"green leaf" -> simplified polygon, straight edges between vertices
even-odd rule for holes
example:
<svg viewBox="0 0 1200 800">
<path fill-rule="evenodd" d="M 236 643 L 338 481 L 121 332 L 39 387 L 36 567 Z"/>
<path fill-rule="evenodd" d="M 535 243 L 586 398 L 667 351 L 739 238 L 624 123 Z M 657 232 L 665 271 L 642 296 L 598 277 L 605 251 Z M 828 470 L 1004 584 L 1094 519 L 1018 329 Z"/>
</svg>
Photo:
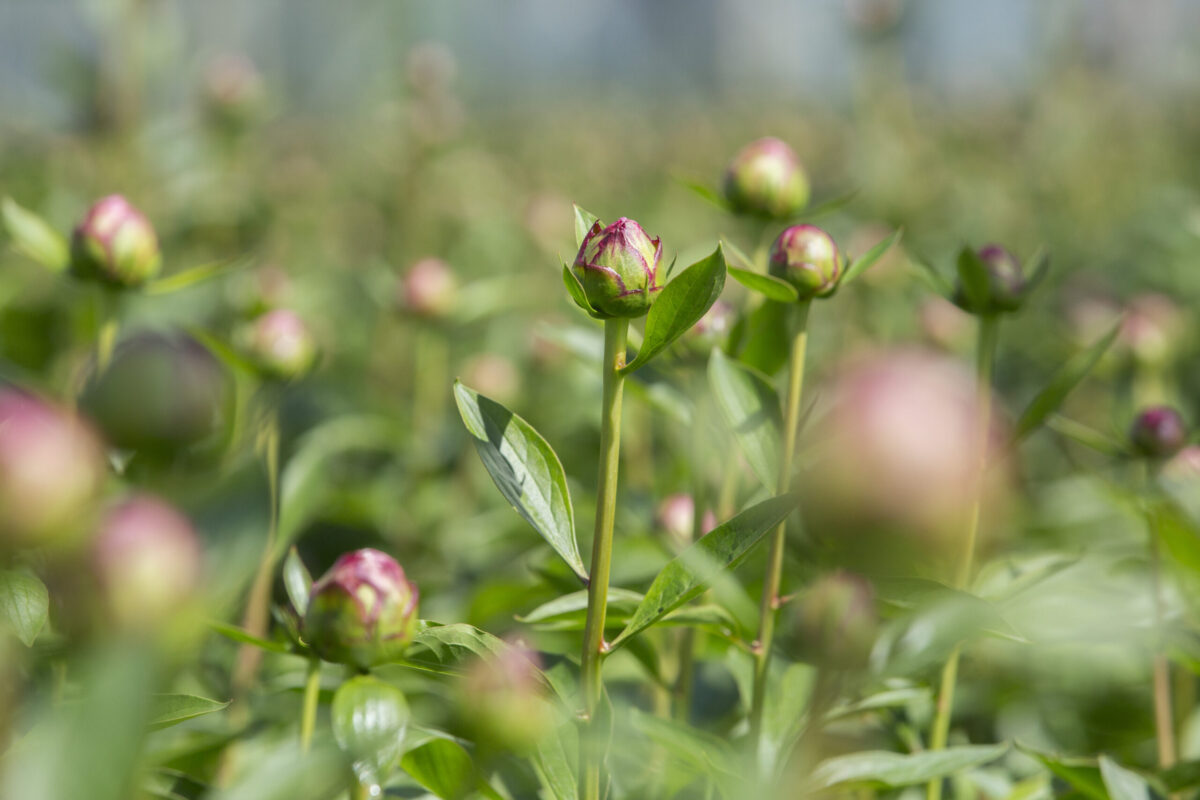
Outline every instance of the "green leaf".
<svg viewBox="0 0 1200 800">
<path fill-rule="evenodd" d="M 969 247 L 963 247 L 959 253 L 957 261 L 957 271 L 959 283 L 962 288 L 967 307 L 976 312 L 986 309 L 990 306 L 991 294 L 989 274 L 986 266 L 975 250 Z"/>
<path fill-rule="evenodd" d="M 767 300 L 754 309 L 745 320 L 745 324 L 738 341 L 737 354 L 741 362 L 768 375 L 774 375 L 788 362 L 791 338 L 788 331 L 789 315 L 796 306 Z"/>
<path fill-rule="evenodd" d="M 1027 276 L 1023 293 L 1023 301 L 1033 294 L 1043 283 L 1049 272 L 1049 253 L 1044 247 L 1037 250 L 1026 266 Z"/>
<path fill-rule="evenodd" d="M 950 300 L 954 293 L 954 286 L 946 277 L 926 260 L 910 253 L 908 261 L 916 270 L 919 278 L 935 293 Z"/>
<path fill-rule="evenodd" d="M 1032 757 L 1041 763 L 1052 773 L 1092 800 L 1110 800 L 1099 769 L 1094 759 L 1066 758 L 1038 751 L 1019 744 L 1018 750 Z"/>
<path fill-rule="evenodd" d="M 998 745 L 953 747 L 942 750 L 905 754 L 883 751 L 869 751 L 831 758 L 820 763 L 811 775 L 806 788 L 810 791 L 818 791 L 847 784 L 863 784 L 894 788 L 926 783 L 997 759 L 1007 751 L 1008 745 L 1003 743 Z"/>
<path fill-rule="evenodd" d="M 810 220 L 833 213 L 850 204 L 858 195 L 860 189 L 854 189 L 816 205 L 801 213 L 798 217 L 804 220 Z"/>
<path fill-rule="evenodd" d="M 903 228 L 897 230 L 872 247 L 865 253 L 852 261 L 841 280 L 841 286 L 850 283 L 872 266 L 902 237 Z"/>
<path fill-rule="evenodd" d="M 70 263 L 70 255 L 68 243 L 53 227 L 39 216 L 21 206 L 8 196 L 0 204 L 0 216 L 17 250 L 34 261 L 55 272 L 64 272 Z"/>
<path fill-rule="evenodd" d="M 49 609 L 49 594 L 43 582 L 30 572 L 23 570 L 0 571 L 0 623 L 7 624 L 27 648 L 32 646 L 47 621 Z"/>
<path fill-rule="evenodd" d="M 559 597 L 542 604 L 525 616 L 517 616 L 517 620 L 526 623 L 538 623 L 570 619 L 582 612 L 586 612 L 588 601 L 588 590 L 580 590 Z M 631 613 L 643 599 L 643 595 L 637 592 L 617 587 L 609 588 L 607 599 L 607 614 Z"/>
<path fill-rule="evenodd" d="M 777 393 L 766 378 L 752 369 L 728 357 L 718 348 L 713 350 L 708 366 L 708 376 L 711 389 L 724 419 L 733 433 L 747 461 L 764 486 L 769 492 L 778 485 L 779 451 L 782 435 L 782 416 Z"/>
<path fill-rule="evenodd" d="M 1173 766 L 1160 772 L 1161 778 L 1168 792 L 1177 792 L 1194 788 L 1200 785 L 1200 761 L 1193 760 L 1180 762 Z"/>
<path fill-rule="evenodd" d="M 676 176 L 675 179 L 679 184 L 707 202 L 725 211 L 730 211 L 729 206 L 719 192 L 703 181 L 680 176 Z"/>
<path fill-rule="evenodd" d="M 1150 792 L 1149 787 L 1145 780 L 1136 773 L 1121 766 L 1103 754 L 1099 758 L 1099 767 L 1105 787 L 1111 800 L 1150 800 Z"/>
<path fill-rule="evenodd" d="M 564 263 L 562 277 L 564 283 L 573 302 L 590 316 L 597 319 L 602 318 L 595 309 L 591 306 L 584 289 L 578 278 L 568 265 Z"/>
<path fill-rule="evenodd" d="M 735 267 L 727 267 L 728 274 L 744 286 L 763 295 L 772 300 L 783 303 L 796 302 L 798 298 L 798 291 L 789 283 L 773 276 Z"/>
<path fill-rule="evenodd" d="M 201 282 L 244 268 L 254 262 L 252 257 L 242 257 L 223 259 L 199 265 L 148 283 L 141 289 L 144 294 L 155 296 L 173 293 L 190 287 Z"/>
<path fill-rule="evenodd" d="M 157 694 L 152 697 L 151 717 L 149 723 L 150 727 L 155 730 L 169 727 L 187 720 L 220 711 L 229 706 L 229 701 L 219 701 L 187 694 Z"/>
<path fill-rule="evenodd" d="M 597 216 L 583 209 L 579 205 L 574 205 L 574 221 L 576 244 L 577 248 L 581 247 L 584 240 L 591 229 L 599 220 Z"/>
<path fill-rule="evenodd" d="M 722 248 L 719 244 L 717 249 L 708 257 L 692 265 L 663 288 L 648 314 L 642 346 L 633 361 L 621 370 L 627 374 L 642 366 L 675 341 L 700 320 L 718 298 L 724 288 L 726 269 Z"/>
<path fill-rule="evenodd" d="M 303 754 L 295 740 L 276 746 L 264 754 L 256 747 L 253 768 L 244 770 L 238 781 L 227 789 L 206 796 L 218 800 L 324 800 L 344 794 L 346 779 L 344 758 L 331 746 L 318 746 Z"/>
<path fill-rule="evenodd" d="M 303 618 L 306 613 L 308 600 L 313 580 L 309 572 L 299 557 L 295 547 L 291 547 L 283 564 L 283 577 L 285 588 L 292 606 L 298 617 Z"/>
<path fill-rule="evenodd" d="M 455 398 L 464 423 L 474 442 L 480 457 L 500 492 L 523 518 L 543 537 L 585 583 L 588 575 L 580 556 L 575 534 L 572 506 L 564 470 L 554 450 L 528 423 L 501 405 L 456 382 L 454 386 Z"/>
<path fill-rule="evenodd" d="M 539 743 L 533 765 L 543 787 L 549 792 L 550 800 L 577 800 L 578 796 L 575 772 L 569 753 L 577 752 L 576 730 L 574 724 L 568 724 L 561 727 L 557 736 L 545 736 Z"/>
<path fill-rule="evenodd" d="M 220 635 L 233 641 L 244 644 L 248 644 L 269 652 L 284 654 L 293 652 L 292 648 L 286 643 L 258 638 L 238 627 L 220 622 L 208 622 L 209 628 Z"/>
<path fill-rule="evenodd" d="M 1087 348 L 1071 357 L 1027 406 L 1016 423 L 1012 440 L 1013 445 L 1020 442 L 1034 430 L 1051 414 L 1057 411 L 1070 393 L 1091 371 L 1111 345 L 1119 333 L 1121 325 L 1119 320 L 1107 333 Z"/>
<path fill-rule="evenodd" d="M 725 569 L 735 566 L 764 535 L 787 517 L 796 506 L 796 499 L 789 494 L 766 500 L 744 511 L 708 533 L 673 560 L 658 574 L 627 626 L 613 642 L 614 647 L 649 627 L 671 611 L 702 593 L 716 574 Z"/>
<path fill-rule="evenodd" d="M 501 796 L 484 782 L 467 751 L 459 743 L 447 738 L 435 738 L 405 754 L 401 762 L 402 768 L 426 789 L 444 800 L 462 800 L 477 791 L 486 797 L 498 800 Z"/>
<path fill-rule="evenodd" d="M 331 719 L 334 736 L 339 747 L 350 758 L 352 768 L 359 782 L 369 787 L 381 787 L 403 753 L 404 736 L 410 716 L 409 708 L 403 693 L 398 689 L 371 676 L 358 676 L 344 682 L 334 695 L 331 708 Z"/>
<path fill-rule="evenodd" d="M 632 713 L 633 726 L 669 754 L 673 759 L 689 768 L 692 772 L 703 775 L 731 787 L 742 779 L 742 774 L 734 754 L 725 740 L 676 721 L 659 717 L 637 710 Z"/>
</svg>

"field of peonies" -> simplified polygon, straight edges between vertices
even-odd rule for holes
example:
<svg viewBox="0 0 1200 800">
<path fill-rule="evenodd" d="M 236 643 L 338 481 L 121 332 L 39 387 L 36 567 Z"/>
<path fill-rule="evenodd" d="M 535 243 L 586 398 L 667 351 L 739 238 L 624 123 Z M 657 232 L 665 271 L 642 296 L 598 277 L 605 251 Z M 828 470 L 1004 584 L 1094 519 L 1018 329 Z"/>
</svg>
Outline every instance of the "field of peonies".
<svg viewBox="0 0 1200 800">
<path fill-rule="evenodd" d="M 88 91 L 59 87 L 78 113 L 70 124 L 0 119 L 0 800 L 469 800 L 787 800 L 811 797 L 917 800 L 1175 800 L 1200 794 L 1200 345 L 1200 158 L 1196 92 L 1168 101 L 1085 59 L 1061 64 L 1025 98 L 944 104 L 893 70 L 900 33 L 899 3 L 847 3 L 863 81 L 848 106 L 748 95 L 664 99 L 651 120 L 622 98 L 563 99 L 523 114 L 483 102 L 445 44 L 409 45 L 383 100 L 364 91 L 351 118 L 313 112 L 246 54 L 210 57 L 181 104 L 155 106 L 153 77 L 114 51 Z"/>
</svg>

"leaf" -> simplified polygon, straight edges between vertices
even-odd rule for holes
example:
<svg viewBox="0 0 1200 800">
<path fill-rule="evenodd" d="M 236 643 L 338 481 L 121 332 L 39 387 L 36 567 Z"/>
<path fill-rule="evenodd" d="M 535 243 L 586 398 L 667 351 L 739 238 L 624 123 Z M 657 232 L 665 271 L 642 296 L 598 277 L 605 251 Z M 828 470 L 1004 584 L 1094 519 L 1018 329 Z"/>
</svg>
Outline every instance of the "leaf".
<svg viewBox="0 0 1200 800">
<path fill-rule="evenodd" d="M 1027 406 L 1016 423 L 1012 440 L 1014 445 L 1022 440 L 1041 424 L 1050 414 L 1056 412 L 1070 393 L 1096 365 L 1118 335 L 1122 322 L 1118 321 L 1108 332 L 1087 348 L 1071 357 Z"/>
<path fill-rule="evenodd" d="M 70 263 L 70 253 L 67 241 L 48 223 L 38 215 L 24 208 L 9 197 L 5 197 L 0 204 L 0 216 L 17 250 L 34 261 L 55 272 L 64 272 Z"/>
<path fill-rule="evenodd" d="M 489 798 L 501 798 L 493 789 L 485 784 L 467 751 L 455 741 L 445 738 L 434 738 L 405 754 L 401 762 L 402 768 L 425 788 L 442 800 L 461 800 L 477 790 Z"/>
<path fill-rule="evenodd" d="M 916 270 L 918 275 L 927 286 L 937 294 L 947 299 L 951 298 L 954 293 L 954 288 L 952 283 L 926 260 L 910 254 L 908 261 Z"/>
<path fill-rule="evenodd" d="M 409 708 L 403 693 L 393 686 L 370 676 L 358 676 L 344 682 L 334 695 L 331 708 L 331 719 L 334 736 L 339 748 L 350 758 L 352 768 L 359 782 L 368 787 L 381 787 L 403 753 L 404 737 L 410 715 Z"/>
<path fill-rule="evenodd" d="M 149 723 L 150 727 L 155 730 L 166 728 L 193 718 L 220 711 L 229 706 L 229 701 L 219 701 L 188 694 L 157 694 L 152 697 L 151 716 Z"/>
<path fill-rule="evenodd" d="M 456 381 L 453 392 L 464 423 L 471 434 L 480 457 L 500 492 L 526 521 L 543 537 L 585 583 L 588 575 L 580 556 L 575 534 L 572 506 L 564 470 L 554 450 L 529 424 L 500 404 L 481 395 Z"/>
<path fill-rule="evenodd" d="M 588 590 L 580 590 L 559 597 L 542 604 L 526 615 L 516 617 L 517 620 L 526 623 L 535 623 L 559 620 L 586 611 L 588 603 Z M 619 613 L 622 609 L 632 612 L 644 597 L 640 593 L 612 586 L 608 591 L 607 602 L 608 614 Z"/>
<path fill-rule="evenodd" d="M 772 300 L 783 303 L 796 302 L 798 298 L 798 291 L 789 283 L 773 276 L 735 267 L 727 267 L 728 274 L 744 286 L 763 295 Z"/>
<path fill-rule="evenodd" d="M 685 333 L 700 320 L 718 298 L 724 288 L 726 268 L 722 249 L 720 244 L 710 256 L 692 265 L 663 288 L 648 314 L 642 346 L 633 361 L 621 370 L 624 375 L 639 368 Z"/>
<path fill-rule="evenodd" d="M 734 567 L 764 535 L 787 517 L 796 506 L 796 499 L 789 494 L 766 500 L 746 510 L 709 532 L 664 567 L 655 579 L 627 626 L 612 644 L 612 648 L 652 625 L 672 610 L 701 594 L 715 575 L 724 569 Z"/>
<path fill-rule="evenodd" d="M 574 213 L 574 222 L 576 243 L 576 247 L 580 248 L 588 233 L 599 220 L 597 216 L 583 209 L 577 205 L 573 205 Z"/>
<path fill-rule="evenodd" d="M 47 620 L 49 609 L 49 594 L 43 582 L 27 570 L 11 570 L 0 573 L 0 623 L 7 623 L 26 647 L 32 647 Z"/>
<path fill-rule="evenodd" d="M 765 488 L 772 490 L 777 486 L 780 457 L 779 450 L 782 437 L 782 414 L 777 393 L 766 378 L 752 369 L 730 358 L 718 348 L 713 350 L 708 366 L 709 384 L 723 418 L 733 433 L 746 459 Z"/>
<path fill-rule="evenodd" d="M 813 772 L 806 788 L 810 791 L 818 791 L 845 784 L 865 784 L 893 788 L 920 784 L 995 760 L 1007 751 L 1009 745 L 1002 743 L 988 746 L 969 746 L 953 747 L 938 751 L 926 751 L 907 755 L 884 751 L 869 751 L 831 758 L 820 763 Z"/>
<path fill-rule="evenodd" d="M 690 191 L 702 199 L 725 211 L 730 211 L 729 206 L 721 195 L 713 188 L 705 182 L 698 180 L 675 175 L 675 180 L 682 186 Z"/>
<path fill-rule="evenodd" d="M 632 713 L 633 725 L 655 744 L 661 747 L 677 761 L 689 767 L 695 772 L 731 786 L 742 779 L 742 774 L 734 755 L 725 740 L 673 720 L 659 717 L 637 710 Z"/>
<path fill-rule="evenodd" d="M 967 307 L 977 313 L 990 307 L 991 294 L 989 273 L 986 266 L 975 250 L 969 247 L 963 247 L 959 253 L 957 261 L 957 273 Z"/>
<path fill-rule="evenodd" d="M 566 741 L 575 739 L 575 728 L 572 723 L 561 727 L 558 736 L 544 736 L 539 743 L 533 765 L 542 785 L 550 794 L 550 800 L 578 800 L 577 782 L 568 752 L 576 752 L 578 745 L 576 741 Z"/>
<path fill-rule="evenodd" d="M 1103 754 L 1099 758 L 1099 767 L 1105 787 L 1111 800 L 1150 800 L 1150 791 L 1146 781 L 1136 773 L 1121 766 Z"/>
<path fill-rule="evenodd" d="M 245 256 L 218 260 L 192 267 L 148 283 L 142 288 L 142 292 L 147 295 L 155 296 L 173 293 L 210 279 L 245 268 L 255 260 L 250 257 Z"/>
<path fill-rule="evenodd" d="M 879 242 L 862 255 L 852 261 L 841 280 L 842 285 L 850 283 L 872 266 L 901 238 L 904 229 L 900 228 Z"/>
<path fill-rule="evenodd" d="M 291 547 L 283 564 L 283 578 L 286 591 L 293 608 L 299 618 L 303 618 L 306 613 L 308 600 L 313 580 L 309 572 L 299 557 L 295 547 Z"/>
<path fill-rule="evenodd" d="M 277 746 L 263 754 L 256 748 L 253 769 L 247 769 L 235 784 L 210 796 L 215 800 L 326 800 L 344 793 L 346 779 L 344 758 L 331 746 L 318 746 L 303 754 L 295 740 Z"/>
<path fill-rule="evenodd" d="M 743 363 L 768 375 L 774 375 L 787 363 L 790 350 L 790 337 L 788 331 L 789 314 L 796 306 L 768 300 L 752 311 L 746 320 L 744 331 L 737 350 L 738 359 Z"/>
<path fill-rule="evenodd" d="M 596 310 L 592 307 L 578 278 L 567 264 L 564 263 L 562 277 L 564 283 L 573 302 L 590 316 L 597 319 L 601 318 Z"/>
<path fill-rule="evenodd" d="M 1043 283 L 1049 272 L 1049 253 L 1044 247 L 1037 250 L 1026 266 L 1027 276 L 1023 293 L 1023 301 L 1036 292 Z"/>
<path fill-rule="evenodd" d="M 1033 757 L 1055 775 L 1065 781 L 1085 796 L 1095 800 L 1110 800 L 1099 769 L 1095 761 L 1091 759 L 1067 758 L 1038 751 L 1019 744 L 1018 750 Z"/>
<path fill-rule="evenodd" d="M 853 189 L 841 195 L 834 197 L 808 209 L 799 215 L 801 219 L 809 220 L 835 212 L 848 205 L 856 198 L 860 191 L 859 189 Z"/>
<path fill-rule="evenodd" d="M 218 622 L 208 622 L 210 629 L 222 636 L 238 643 L 248 644 L 269 652 L 284 654 L 293 652 L 292 648 L 286 643 L 264 639 L 256 637 L 240 628 L 229 624 Z"/>
</svg>

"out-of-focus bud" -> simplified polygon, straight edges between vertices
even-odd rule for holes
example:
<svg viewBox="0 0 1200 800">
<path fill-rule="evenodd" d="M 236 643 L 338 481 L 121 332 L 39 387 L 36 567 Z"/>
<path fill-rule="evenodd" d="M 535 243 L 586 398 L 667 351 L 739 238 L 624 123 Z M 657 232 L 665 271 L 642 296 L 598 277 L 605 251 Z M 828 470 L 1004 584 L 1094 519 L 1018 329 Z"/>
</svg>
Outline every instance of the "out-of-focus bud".
<svg viewBox="0 0 1200 800">
<path fill-rule="evenodd" d="M 1180 414 L 1174 408 L 1167 406 L 1155 406 L 1141 411 L 1134 420 L 1129 431 L 1129 439 L 1135 453 L 1140 456 L 1152 459 L 1167 459 L 1179 452 L 1187 442 L 1188 434 L 1186 425 Z"/>
<path fill-rule="evenodd" d="M 964 289 L 961 284 L 956 287 L 953 301 L 960 307 L 973 313 L 994 313 L 1015 311 L 1020 307 L 1027 288 L 1026 280 L 1020 263 L 1016 257 L 1004 247 L 997 244 L 989 244 L 978 250 L 977 254 L 986 269 L 988 277 L 988 302 L 983 308 L 974 308 L 968 299 Z"/>
<path fill-rule="evenodd" d="M 412 641 L 417 631 L 418 588 L 408 581 L 401 566 L 390 556 L 375 549 L 362 549 L 342 555 L 312 587 L 304 622 L 303 636 L 319 656 L 328 661 L 351 665 L 364 669 L 398 658 Z"/>
<path fill-rule="evenodd" d="M 888 32 L 898 24 L 904 13 L 904 0 L 845 0 L 844 8 L 847 19 L 857 32 L 866 36 L 876 36 Z"/>
<path fill-rule="evenodd" d="M 685 335 L 687 342 L 706 354 L 714 347 L 722 344 L 730 333 L 734 323 L 735 312 L 730 305 L 721 300 L 717 300 L 694 326 Z"/>
<path fill-rule="evenodd" d="M 70 535 L 88 524 L 105 479 L 106 467 L 101 444 L 90 428 L 70 413 L 12 389 L 0 389 L 0 551 L 15 547 L 45 544 Z"/>
<path fill-rule="evenodd" d="M 103 519 L 92 543 L 92 564 L 106 621 L 120 629 L 131 630 L 153 629 L 168 621 L 194 596 L 199 584 L 202 556 L 199 540 L 189 520 L 168 504 L 154 497 L 140 495 L 128 499 L 111 509 Z"/>
<path fill-rule="evenodd" d="M 1185 333 L 1186 321 L 1177 304 L 1164 294 L 1147 293 L 1135 297 L 1130 303 L 1119 334 L 1119 342 L 1125 346 L 1136 361 L 1149 365 L 1161 364 L 1168 361 Z"/>
<path fill-rule="evenodd" d="M 463 367 L 462 378 L 464 382 L 482 394 L 498 401 L 506 403 L 512 401 L 517 395 L 520 389 L 520 376 L 512 361 L 503 355 L 485 353 L 472 358 Z"/>
<path fill-rule="evenodd" d="M 263 78 L 254 63 L 242 54 L 226 54 L 213 59 L 205 68 L 202 88 L 204 109 L 214 123 L 231 130 L 237 130 L 253 120 L 262 107 L 265 95 Z"/>
<path fill-rule="evenodd" d="M 822 666 L 838 669 L 859 669 L 866 665 L 876 636 L 878 623 L 873 586 L 863 577 L 843 571 L 838 571 L 821 577 L 805 592 L 798 605 L 798 630 L 804 652 L 807 658 Z"/>
<path fill-rule="evenodd" d="M 660 289 L 657 273 L 662 254 L 661 239 L 650 237 L 636 221 L 622 217 L 607 227 L 597 220 L 584 238 L 573 265 L 573 271 L 581 283 L 590 305 L 603 316 L 637 318 L 648 312 Z"/>
<path fill-rule="evenodd" d="M 831 294 L 836 288 L 842 273 L 842 264 L 836 244 L 830 235 L 816 226 L 804 224 L 788 227 L 777 237 L 769 252 L 769 274 L 785 281 L 795 288 L 799 294 L 798 300 L 802 302 Z"/>
<path fill-rule="evenodd" d="M 918 310 L 920 329 L 927 340 L 945 350 L 954 351 L 964 343 L 970 340 L 973 330 L 972 318 L 965 312 L 941 296 L 933 295 L 923 301 Z"/>
<path fill-rule="evenodd" d="M 161 256 L 155 231 L 145 216 L 121 195 L 110 195 L 99 200 L 90 208 L 82 222 L 75 229 L 71 244 L 71 270 L 76 276 L 122 287 L 140 286 L 158 274 L 161 266 Z"/>
<path fill-rule="evenodd" d="M 400 280 L 398 298 L 401 308 L 406 312 L 430 318 L 442 317 L 452 310 L 457 296 L 458 287 L 456 278 L 452 268 L 443 260 L 433 257 L 428 257 L 415 262 Z"/>
<path fill-rule="evenodd" d="M 1077 347 L 1084 348 L 1094 343 L 1112 328 L 1121 315 L 1122 309 L 1106 290 L 1086 285 L 1068 285 L 1063 291 L 1064 301 L 1063 314 L 1067 323 L 1072 343 Z"/>
<path fill-rule="evenodd" d="M 752 142 L 738 153 L 727 168 L 723 185 L 725 198 L 735 213 L 774 218 L 786 218 L 794 215 L 804 208 L 809 198 L 809 184 L 807 176 L 795 153 L 785 142 L 773 137 L 767 137 Z"/>
<path fill-rule="evenodd" d="M 695 504 L 692 496 L 685 493 L 678 493 L 667 496 L 659 505 L 656 514 L 656 522 L 678 548 L 686 547 L 693 539 L 695 515 Z M 701 521 L 702 533 L 716 527 L 716 519 L 712 510 L 706 510 Z"/>
<path fill-rule="evenodd" d="M 415 93 L 424 96 L 434 96 L 446 93 L 455 79 L 457 71 L 457 64 L 453 53 L 444 44 L 436 42 L 422 42 L 414 46 L 407 56 L 405 66 L 405 76 L 409 86 Z"/>
<path fill-rule="evenodd" d="M 463 719 L 474 730 L 476 740 L 483 746 L 521 753 L 533 747 L 552 730 L 556 721 L 554 710 L 548 701 L 538 677 L 538 655 L 519 644 L 513 644 L 496 655 L 476 661 L 468 671 L 462 686 L 461 706 Z"/>
<path fill-rule="evenodd" d="M 300 316 L 288 309 L 274 309 L 259 316 L 252 324 L 246 337 L 248 353 L 266 376 L 279 380 L 293 380 L 306 374 L 314 365 L 317 354 L 316 342 L 308 326 Z"/>
<path fill-rule="evenodd" d="M 223 366 L 203 345 L 183 334 L 142 333 L 118 345 L 109 367 L 89 384 L 81 398 L 82 406 L 96 422 L 110 443 L 120 448 L 136 451 L 146 457 L 171 457 L 191 447 L 211 444 L 228 419 L 232 400 L 232 384 Z"/>
</svg>

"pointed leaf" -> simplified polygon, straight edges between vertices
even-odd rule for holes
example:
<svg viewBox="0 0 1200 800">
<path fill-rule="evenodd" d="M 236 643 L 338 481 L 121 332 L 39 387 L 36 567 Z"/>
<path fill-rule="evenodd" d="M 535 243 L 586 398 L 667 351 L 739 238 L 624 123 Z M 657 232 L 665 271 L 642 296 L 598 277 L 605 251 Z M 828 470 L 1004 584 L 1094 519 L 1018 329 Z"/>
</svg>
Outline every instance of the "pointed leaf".
<svg viewBox="0 0 1200 800">
<path fill-rule="evenodd" d="M 310 574 L 299 557 L 295 547 L 291 547 L 284 562 L 283 571 L 284 585 L 293 608 L 299 618 L 303 618 L 306 612 L 308 600 L 312 584 L 312 579 Z"/>
<path fill-rule="evenodd" d="M 554 450 L 528 423 L 501 405 L 456 382 L 454 386 L 455 397 L 464 423 L 471 434 L 480 457 L 500 492 L 551 546 L 582 580 L 587 580 L 587 573 L 580 556 L 575 534 L 572 506 L 564 470 Z"/>
<path fill-rule="evenodd" d="M 842 285 L 850 283 L 872 266 L 901 238 L 903 231 L 901 227 L 875 245 L 862 255 L 852 261 L 841 281 Z"/>
<path fill-rule="evenodd" d="M 9 626 L 26 647 L 31 647 L 44 626 L 48 616 L 49 606 L 49 594 L 43 582 L 30 572 L 23 570 L 0 571 L 0 626 Z"/>
<path fill-rule="evenodd" d="M 926 260 L 910 253 L 908 261 L 916 270 L 920 279 L 935 293 L 950 300 L 954 293 L 954 286 L 946 277 Z"/>
<path fill-rule="evenodd" d="M 1118 321 L 1111 330 L 1086 349 L 1072 356 L 1053 377 L 1048 385 L 1038 393 L 1022 413 L 1014 429 L 1013 444 L 1020 442 L 1035 429 L 1052 413 L 1056 412 L 1073 389 L 1081 382 L 1100 360 L 1118 335 L 1122 322 Z"/>
<path fill-rule="evenodd" d="M 774 375 L 787 363 L 789 355 L 788 321 L 791 311 L 797 306 L 768 300 L 748 315 L 737 353 L 739 361 L 767 375 Z"/>
<path fill-rule="evenodd" d="M 722 250 L 719 244 L 717 249 L 708 257 L 692 265 L 663 288 L 651 308 L 647 319 L 643 343 L 635 359 L 622 370 L 626 375 L 642 366 L 680 337 L 700 320 L 721 294 L 725 284 L 726 267 Z"/>
<path fill-rule="evenodd" d="M 1049 271 L 1049 252 L 1044 248 L 1039 248 L 1031 258 L 1026 268 L 1027 272 L 1026 284 L 1023 293 L 1023 301 L 1036 292 L 1043 283 Z"/>
<path fill-rule="evenodd" d="M 411 715 L 403 692 L 391 685 L 371 676 L 358 676 L 344 682 L 334 695 L 331 708 L 331 721 L 335 739 L 339 747 L 350 759 L 352 768 L 359 782 L 369 787 L 382 785 L 396 765 L 403 751 L 403 739 Z"/>
<path fill-rule="evenodd" d="M 268 652 L 279 653 L 289 653 L 294 651 L 287 643 L 263 639 L 255 636 L 238 627 L 224 623 L 216 622 L 210 622 L 209 627 L 216 633 L 236 642 L 251 645 Z"/>
<path fill-rule="evenodd" d="M 850 204 L 858 195 L 860 189 L 853 189 L 841 195 L 832 198 L 810 208 L 799 215 L 800 219 L 809 220 L 833 213 Z"/>
<path fill-rule="evenodd" d="M 705 182 L 695 179 L 688 178 L 680 176 L 676 176 L 676 180 L 679 184 L 707 202 L 725 211 L 730 211 L 729 206 L 719 192 Z"/>
<path fill-rule="evenodd" d="M 69 247 L 65 238 L 40 216 L 22 207 L 11 198 L 5 197 L 0 204 L 0 215 L 16 249 L 32 260 L 55 272 L 65 271 L 70 261 Z"/>
<path fill-rule="evenodd" d="M 811 791 L 817 791 L 845 784 L 864 784 L 895 788 L 925 783 L 995 760 L 1007 751 L 1008 745 L 1003 743 L 989 746 L 969 746 L 953 747 L 938 751 L 928 751 L 911 754 L 902 754 L 884 751 L 869 751 L 831 758 L 819 764 L 810 777 L 807 788 Z"/>
<path fill-rule="evenodd" d="M 597 319 L 601 318 L 587 299 L 585 291 L 578 278 L 568 265 L 564 263 L 562 275 L 563 281 L 573 302 L 590 316 Z"/>
<path fill-rule="evenodd" d="M 143 293 L 149 295 L 161 295 L 173 293 L 190 287 L 198 283 L 244 268 L 253 263 L 253 258 L 244 256 L 218 260 L 189 268 L 149 283 L 142 288 Z"/>
<path fill-rule="evenodd" d="M 573 736 L 576 730 L 574 724 L 567 724 L 560 729 L 559 735 L 545 737 L 539 742 L 536 756 L 533 765 L 542 785 L 549 793 L 550 800 L 577 800 L 578 796 L 575 772 L 568 753 L 577 751 L 578 743 L 565 741 Z"/>
<path fill-rule="evenodd" d="M 1105 787 L 1111 800 L 1150 800 L 1150 791 L 1147 782 L 1136 773 L 1119 765 L 1103 754 L 1099 758 L 1099 766 Z"/>
<path fill-rule="evenodd" d="M 975 250 L 969 247 L 963 247 L 959 253 L 957 261 L 957 273 L 967 307 L 973 311 L 977 311 L 989 308 L 991 301 L 991 294 L 989 274 L 986 266 Z"/>
<path fill-rule="evenodd" d="M 577 248 L 581 247 L 583 242 L 591 228 L 599 221 L 597 216 L 583 209 L 579 205 L 574 205 L 574 224 L 576 243 Z"/>
<path fill-rule="evenodd" d="M 155 730 L 165 728 L 193 718 L 220 711 L 229 706 L 229 701 L 219 701 L 187 694 L 157 694 L 152 697 L 150 727 Z"/>
<path fill-rule="evenodd" d="M 655 579 L 627 626 L 613 643 L 614 647 L 652 625 L 668 613 L 702 593 L 716 574 L 725 569 L 735 566 L 764 535 L 785 519 L 796 506 L 796 499 L 789 494 L 769 499 L 749 508 L 705 535 L 668 564 Z"/>
<path fill-rule="evenodd" d="M 1018 743 L 1018 751 L 1031 756 L 1041 763 L 1053 774 L 1061 779 L 1090 800 L 1110 800 L 1095 759 L 1066 758 L 1056 755 L 1037 751 Z"/>
<path fill-rule="evenodd" d="M 447 738 L 434 738 L 405 754 L 401 762 L 402 768 L 426 789 L 442 800 L 460 800 L 478 792 L 489 798 L 500 798 L 498 794 L 484 782 L 469 754 L 459 743 Z"/>
<path fill-rule="evenodd" d="M 744 286 L 763 295 L 772 300 L 783 303 L 796 302 L 798 298 L 798 291 L 787 282 L 773 276 L 735 267 L 728 267 L 728 274 Z"/>
<path fill-rule="evenodd" d="M 588 590 L 580 590 L 544 603 L 526 615 L 517 617 L 517 620 L 526 623 L 535 623 L 560 620 L 586 611 L 588 604 Z M 607 598 L 607 608 L 609 614 L 633 611 L 641 601 L 643 597 L 640 593 L 616 587 L 610 587 Z"/>
<path fill-rule="evenodd" d="M 782 416 L 777 393 L 766 378 L 752 369 L 728 357 L 719 349 L 714 349 L 709 361 L 708 372 L 710 386 L 724 419 L 733 433 L 747 461 L 764 486 L 770 491 L 778 485 L 779 448 L 782 437 Z"/>
</svg>

